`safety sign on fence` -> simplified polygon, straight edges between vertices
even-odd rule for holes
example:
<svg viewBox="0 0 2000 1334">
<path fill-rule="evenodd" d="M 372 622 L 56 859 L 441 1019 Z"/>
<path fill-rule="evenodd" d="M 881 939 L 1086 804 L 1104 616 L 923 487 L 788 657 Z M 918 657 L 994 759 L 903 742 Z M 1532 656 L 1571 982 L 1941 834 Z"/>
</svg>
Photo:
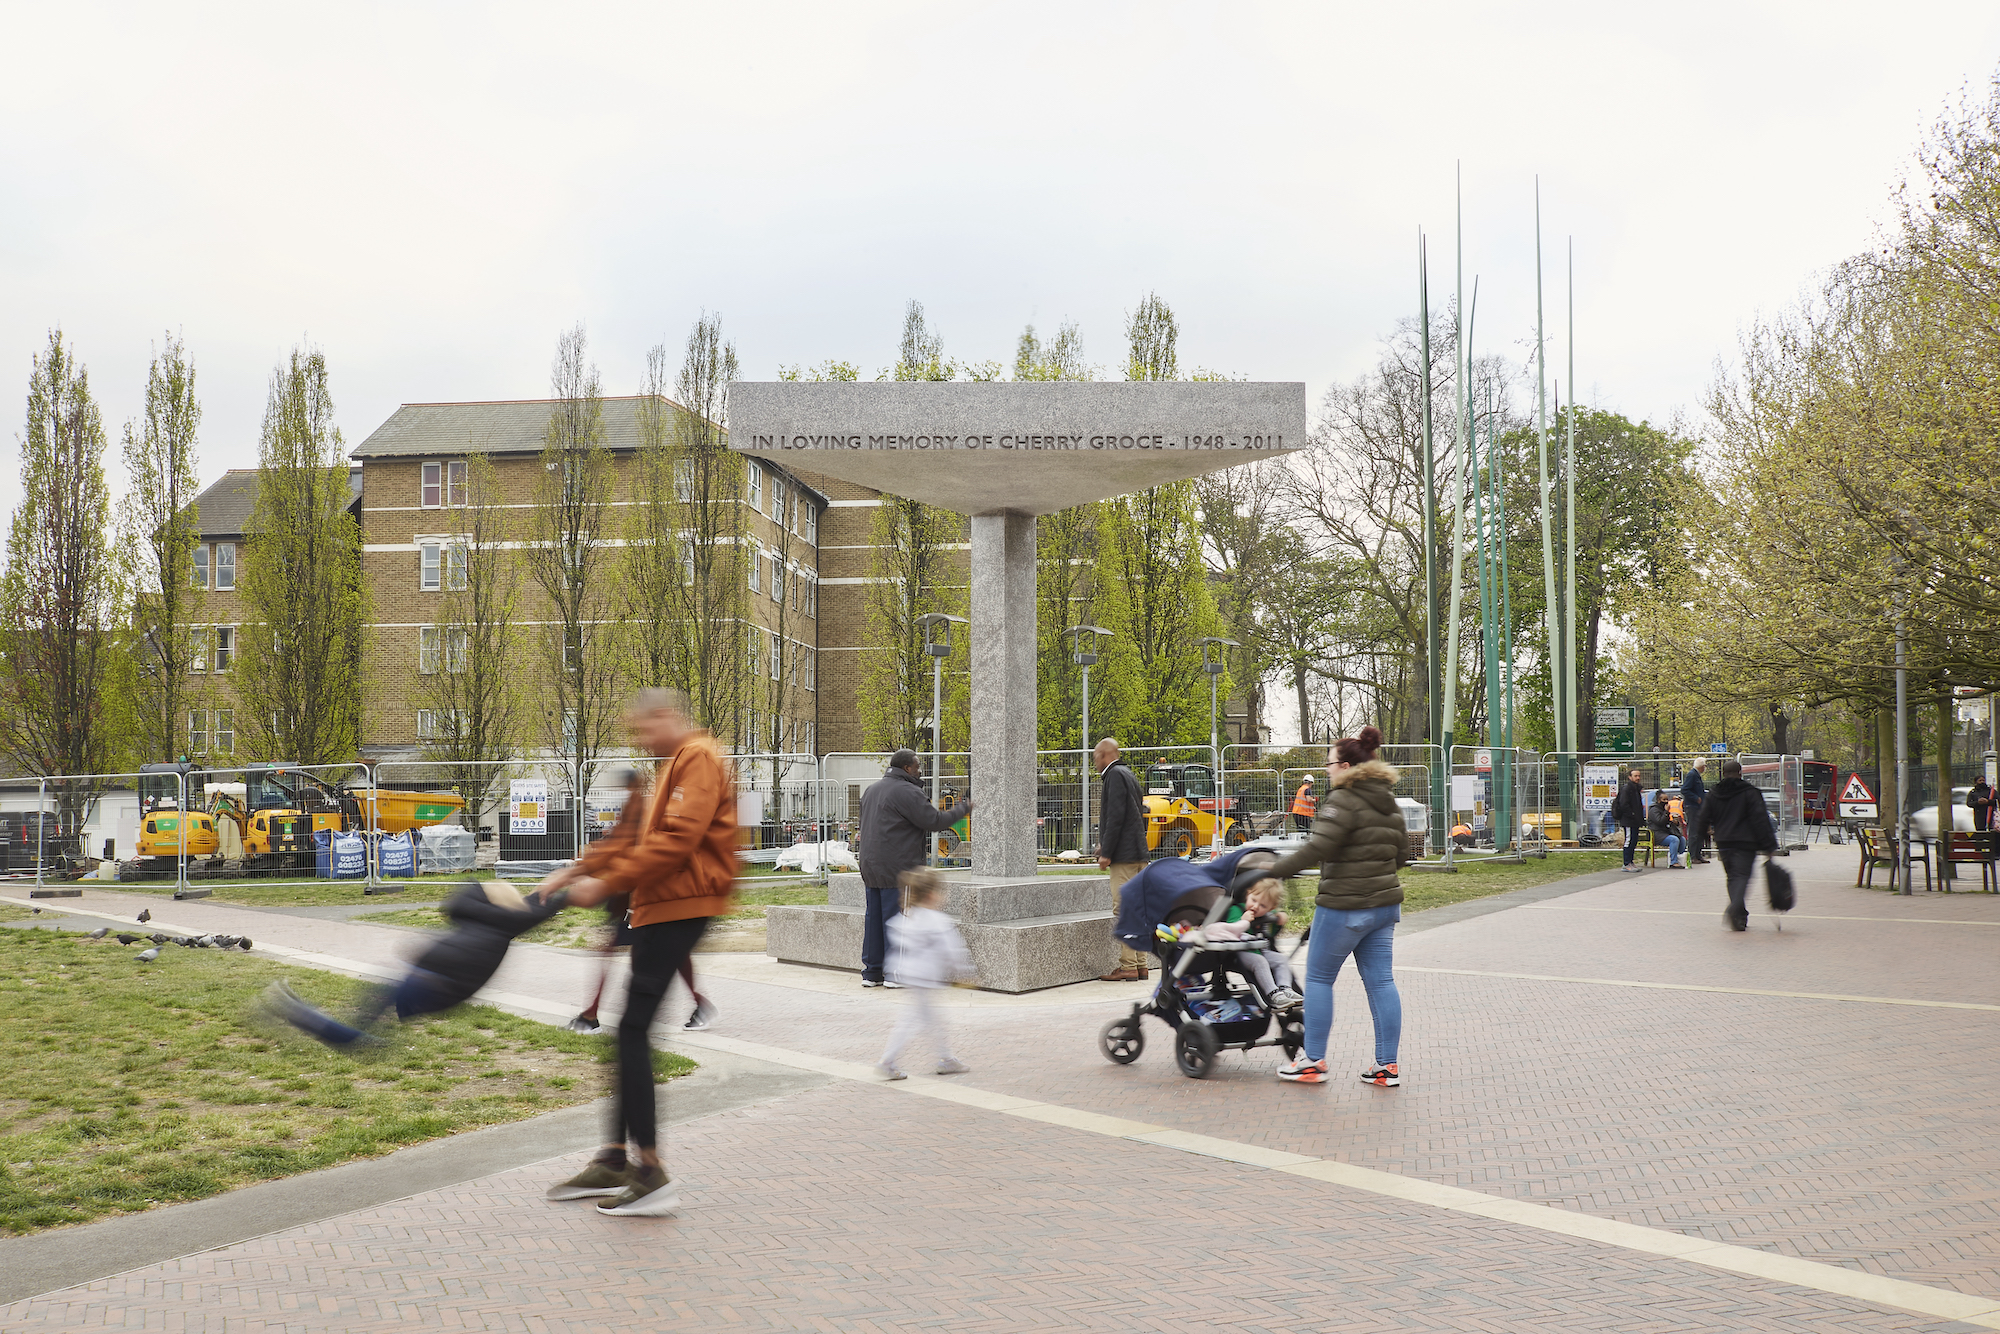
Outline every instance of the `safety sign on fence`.
<svg viewBox="0 0 2000 1334">
<path fill-rule="evenodd" d="M 547 835 L 548 786 L 545 779 L 510 779 L 509 790 L 509 832 L 513 835 Z"/>
<path fill-rule="evenodd" d="M 1582 809 L 1587 812 L 1608 812 L 1616 795 L 1618 783 L 1618 767 L 1614 765 L 1585 765 L 1582 769 Z"/>
</svg>

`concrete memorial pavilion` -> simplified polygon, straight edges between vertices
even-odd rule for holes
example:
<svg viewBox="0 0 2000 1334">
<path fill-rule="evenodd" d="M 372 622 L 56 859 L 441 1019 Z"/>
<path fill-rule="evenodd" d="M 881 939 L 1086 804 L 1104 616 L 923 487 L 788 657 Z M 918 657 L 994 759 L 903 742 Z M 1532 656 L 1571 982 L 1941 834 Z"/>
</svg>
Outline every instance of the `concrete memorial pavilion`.
<svg viewBox="0 0 2000 1334">
<path fill-rule="evenodd" d="M 745 382 L 730 388 L 730 440 L 737 451 L 961 513 L 970 517 L 971 767 L 975 812 L 971 872 L 953 876 L 948 908 L 959 920 L 986 987 L 1018 993 L 1093 978 L 1117 963 L 1104 876 L 1039 877 L 1037 851 L 1036 516 L 1296 451 L 1307 442 L 1303 383 L 1183 382 L 1129 383 Z M 782 960 L 858 968 L 864 917 L 860 878 L 835 874 L 825 907 L 772 907 L 767 914 L 769 952 Z"/>
</svg>

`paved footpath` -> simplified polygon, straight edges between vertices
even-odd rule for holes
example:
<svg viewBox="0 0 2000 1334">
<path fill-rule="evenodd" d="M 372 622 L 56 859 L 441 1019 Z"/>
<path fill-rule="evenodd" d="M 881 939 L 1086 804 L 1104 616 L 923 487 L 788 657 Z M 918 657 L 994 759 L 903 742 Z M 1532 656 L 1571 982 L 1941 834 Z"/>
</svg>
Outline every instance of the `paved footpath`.
<svg viewBox="0 0 2000 1334">
<path fill-rule="evenodd" d="M 2000 895 L 1892 895 L 1853 889 L 1849 849 L 1820 848 L 1793 858 L 1801 905 L 1782 925 L 1760 912 L 1744 935 L 1722 929 L 1720 867 L 1620 876 L 1563 896 L 1521 895 L 1499 911 L 1401 935 L 1396 959 L 1406 1013 L 1400 1090 L 1353 1081 L 1371 1047 L 1361 988 L 1343 976 L 1330 1055 L 1342 1081 L 1311 1089 L 1275 1081 L 1276 1051 L 1228 1055 L 1212 1080 L 1181 1079 L 1161 1025 L 1134 1066 L 1105 1063 L 1094 1036 L 1141 988 L 1098 983 L 1025 997 L 951 993 L 956 1043 L 972 1074 L 877 1085 L 867 1074 L 903 995 L 859 989 L 853 976 L 734 954 L 702 956 L 722 1022 L 683 1045 L 826 1076 L 796 1091 L 679 1125 L 667 1149 L 685 1204 L 668 1220 L 614 1220 L 539 1197 L 579 1156 L 510 1169 L 0 1307 L 0 1330 L 154 1329 L 216 1331 L 477 1330 L 1388 1330 L 2000 1330 Z M 413 937 L 391 928 L 257 913 L 258 948 L 363 973 L 392 967 Z M 499 1002 L 553 1019 L 571 1013 L 595 966 L 586 956 L 524 947 L 494 984 Z M 149 900 L 157 917 L 198 930 L 251 930 L 239 909 Z M 116 914 L 136 898 L 95 890 L 65 907 Z"/>
</svg>

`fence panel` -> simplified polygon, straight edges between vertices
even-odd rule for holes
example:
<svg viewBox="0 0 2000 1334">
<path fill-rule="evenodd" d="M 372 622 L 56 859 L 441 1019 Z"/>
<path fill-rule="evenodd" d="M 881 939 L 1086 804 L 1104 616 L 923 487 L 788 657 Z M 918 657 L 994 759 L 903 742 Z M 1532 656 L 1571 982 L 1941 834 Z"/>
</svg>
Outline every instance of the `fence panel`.
<svg viewBox="0 0 2000 1334">
<path fill-rule="evenodd" d="M 173 811 L 181 806 L 185 786 L 176 773 L 113 772 L 0 780 L 0 877 L 45 883 L 51 873 L 61 880 L 74 880 L 111 864 L 115 870 L 118 853 L 132 854 L 142 826 L 139 786 L 142 779 L 161 789 L 159 808 Z M 162 862 L 160 874 L 176 877 L 186 830 L 170 816 L 161 831 L 173 830 L 176 853 Z"/>
<path fill-rule="evenodd" d="M 381 875 L 381 838 L 407 832 L 412 838 L 418 874 L 464 874 L 467 849 L 447 834 L 425 835 L 423 829 L 462 830 L 471 835 L 470 866 L 511 878 L 538 878 L 555 865 L 575 857 L 592 813 L 581 805 L 573 768 L 562 760 L 416 761 L 382 761 L 373 766 L 373 784 L 357 791 L 369 844 L 369 893 L 396 892 L 400 881 Z"/>
<path fill-rule="evenodd" d="M 891 752 L 832 752 L 820 758 L 818 793 L 824 812 L 822 822 L 830 836 L 844 838 L 851 849 L 857 846 L 861 792 L 886 774 Z M 969 752 L 921 753 L 917 754 L 925 790 L 940 807 L 947 808 L 963 800 L 976 800 L 971 773 Z M 977 812 L 934 836 L 930 845 L 931 864 L 942 867 L 962 867 L 971 865 L 971 840 L 977 836 L 979 816 Z"/>
</svg>

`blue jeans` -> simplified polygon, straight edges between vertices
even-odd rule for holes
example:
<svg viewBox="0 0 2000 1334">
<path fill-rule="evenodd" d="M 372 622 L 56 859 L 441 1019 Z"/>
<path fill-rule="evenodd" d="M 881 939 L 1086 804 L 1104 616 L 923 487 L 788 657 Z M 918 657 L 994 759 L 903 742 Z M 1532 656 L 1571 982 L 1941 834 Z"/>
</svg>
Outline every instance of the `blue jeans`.
<svg viewBox="0 0 2000 1334">
<path fill-rule="evenodd" d="M 1677 834 L 1670 833 L 1664 836 L 1669 853 L 1670 867 L 1679 865 L 1685 842 L 1682 837 Z"/>
<path fill-rule="evenodd" d="M 1400 918 L 1400 904 L 1349 912 L 1322 907 L 1316 908 L 1308 950 L 1305 983 L 1304 1056 L 1311 1061 L 1324 1058 L 1333 1014 L 1333 985 L 1345 960 L 1352 954 L 1367 994 L 1375 1032 L 1375 1059 L 1377 1066 L 1396 1063 L 1402 1017 L 1400 998 L 1392 973 L 1394 927 Z"/>
<path fill-rule="evenodd" d="M 883 982 L 886 957 L 886 923 L 900 912 L 901 892 L 899 888 L 866 887 L 864 891 L 866 904 L 863 948 L 862 952 L 863 978 L 870 981 Z"/>
</svg>

